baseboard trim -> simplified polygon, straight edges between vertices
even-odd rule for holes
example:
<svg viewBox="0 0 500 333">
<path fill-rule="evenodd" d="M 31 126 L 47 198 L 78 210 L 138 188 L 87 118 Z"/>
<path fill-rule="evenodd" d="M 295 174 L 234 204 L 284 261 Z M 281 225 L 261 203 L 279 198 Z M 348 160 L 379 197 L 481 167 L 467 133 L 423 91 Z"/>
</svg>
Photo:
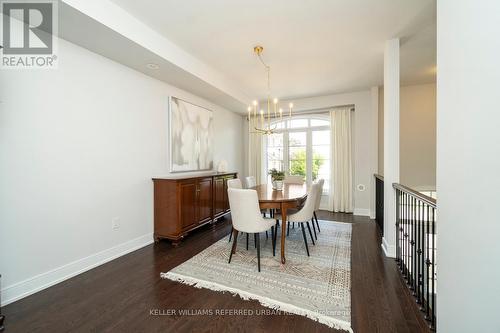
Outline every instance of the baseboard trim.
<svg viewBox="0 0 500 333">
<path fill-rule="evenodd" d="M 394 245 L 389 245 L 385 238 L 383 236 L 381 246 L 383 250 L 386 257 L 392 258 L 396 258 L 395 247 Z"/>
<path fill-rule="evenodd" d="M 370 211 L 370 209 L 356 208 L 354 208 L 353 215 L 363 216 L 367 216 L 369 217 L 371 216 Z"/>
<path fill-rule="evenodd" d="M 2 295 L 2 301 L 1 306 L 4 306 L 40 291 L 87 271 L 115 259 L 153 243 L 153 234 L 149 233 L 107 249 L 48 271 L 6 287 L 1 291 Z"/>
</svg>

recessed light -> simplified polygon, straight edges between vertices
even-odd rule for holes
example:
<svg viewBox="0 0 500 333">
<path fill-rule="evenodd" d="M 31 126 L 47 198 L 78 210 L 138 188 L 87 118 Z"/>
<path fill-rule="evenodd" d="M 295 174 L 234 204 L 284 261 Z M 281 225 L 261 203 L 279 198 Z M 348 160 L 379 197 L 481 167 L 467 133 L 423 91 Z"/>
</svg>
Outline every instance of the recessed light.
<svg viewBox="0 0 500 333">
<path fill-rule="evenodd" d="M 160 67 L 158 64 L 152 63 L 147 63 L 146 66 L 147 68 L 156 70 L 157 69 L 161 68 Z"/>
</svg>

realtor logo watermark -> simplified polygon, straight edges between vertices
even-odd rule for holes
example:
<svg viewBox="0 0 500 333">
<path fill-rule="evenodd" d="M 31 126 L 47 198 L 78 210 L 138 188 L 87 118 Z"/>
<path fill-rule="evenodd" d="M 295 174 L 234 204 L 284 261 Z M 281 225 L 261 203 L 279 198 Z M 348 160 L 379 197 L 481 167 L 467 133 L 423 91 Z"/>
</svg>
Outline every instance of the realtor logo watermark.
<svg viewBox="0 0 500 333">
<path fill-rule="evenodd" d="M 58 9 L 58 5 L 57 0 L 4 0 L 0 1 L 2 12 L 2 38 L 1 49 L 2 53 L 1 66 L 2 69 L 30 69 L 35 68 L 50 69 L 57 68 L 57 40 L 56 35 L 57 31 Z"/>
</svg>

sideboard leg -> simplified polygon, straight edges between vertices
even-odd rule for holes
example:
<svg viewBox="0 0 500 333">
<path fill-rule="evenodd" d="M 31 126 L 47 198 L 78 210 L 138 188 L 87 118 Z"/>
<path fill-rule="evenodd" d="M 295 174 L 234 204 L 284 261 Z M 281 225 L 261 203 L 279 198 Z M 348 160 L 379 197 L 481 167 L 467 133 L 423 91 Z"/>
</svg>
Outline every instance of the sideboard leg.
<svg viewBox="0 0 500 333">
<path fill-rule="evenodd" d="M 172 240 L 171 243 L 173 247 L 178 247 L 180 245 L 181 241 L 181 239 L 177 240 Z"/>
</svg>

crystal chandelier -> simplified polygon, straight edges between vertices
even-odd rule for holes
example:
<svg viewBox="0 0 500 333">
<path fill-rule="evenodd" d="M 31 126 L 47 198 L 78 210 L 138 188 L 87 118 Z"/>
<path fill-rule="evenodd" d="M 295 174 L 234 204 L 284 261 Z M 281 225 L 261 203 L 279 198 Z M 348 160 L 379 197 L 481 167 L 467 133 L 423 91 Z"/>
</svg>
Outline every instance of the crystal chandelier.
<svg viewBox="0 0 500 333">
<path fill-rule="evenodd" d="M 255 99 L 252 106 L 248 106 L 248 112 L 249 128 L 253 128 L 255 133 L 266 135 L 274 134 L 277 127 L 277 125 L 271 126 L 271 117 L 283 119 L 283 109 L 280 107 L 278 98 L 271 99 L 270 82 L 270 66 L 265 63 L 262 58 L 263 46 L 254 46 L 254 52 L 257 56 L 265 68 L 267 76 L 267 112 L 262 108 L 259 107 L 259 102 Z M 289 103 L 288 108 L 288 116 L 290 119 L 292 115 L 293 103 Z"/>
</svg>

